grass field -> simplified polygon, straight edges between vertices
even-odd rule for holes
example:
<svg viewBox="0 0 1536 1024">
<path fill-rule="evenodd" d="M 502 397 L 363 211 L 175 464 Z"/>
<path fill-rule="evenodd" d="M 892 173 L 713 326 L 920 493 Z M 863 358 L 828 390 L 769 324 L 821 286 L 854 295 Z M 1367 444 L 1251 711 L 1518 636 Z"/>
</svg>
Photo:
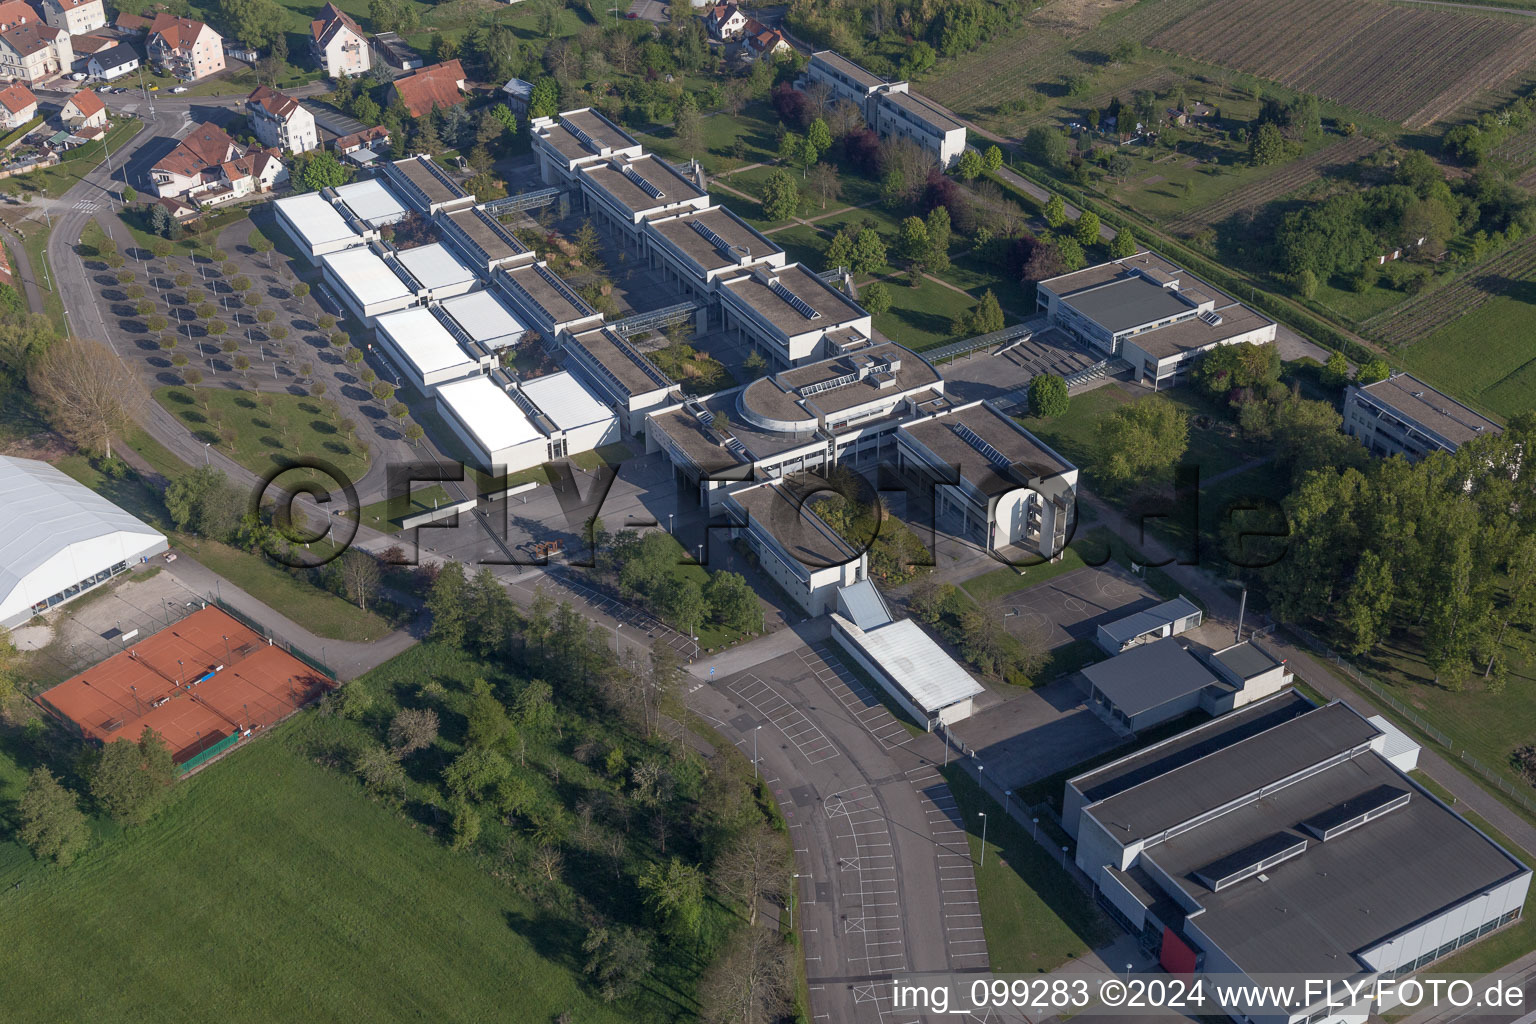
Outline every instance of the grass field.
<svg viewBox="0 0 1536 1024">
<path fill-rule="evenodd" d="M 964 819 L 974 863 L 983 856 L 979 812 L 986 812 L 988 821 L 985 865 L 977 866 L 976 877 L 991 969 L 999 973 L 1045 973 L 1113 938 L 1114 928 L 1045 848 L 1033 841 L 1024 828 L 1003 814 L 1001 807 L 984 794 L 961 768 L 954 766 L 943 770 Z"/>
<path fill-rule="evenodd" d="M 154 391 L 155 399 L 190 429 L 198 441 L 214 444 L 231 459 L 260 476 L 300 458 L 317 458 L 331 463 L 354 482 L 362 478 L 370 463 L 366 445 L 345 435 L 317 399 L 276 393 L 263 394 L 219 388 L 161 387 Z M 264 404 L 269 397 L 272 401 L 270 408 Z"/>
<path fill-rule="evenodd" d="M 146 826 L 109 837 L 65 871 L 36 864 L 14 843 L 4 844 L 0 867 L 10 927 L 29 938 L 8 958 L 7 1019 L 19 1022 L 75 1019 L 86 1004 L 101 1021 L 202 1021 L 216 1005 L 219 1019 L 234 1024 L 280 1020 L 501 1020 L 515 1006 L 520 1020 L 547 1021 L 563 1011 L 592 1024 L 632 1020 L 632 1014 L 589 997 L 566 966 L 542 957 L 532 909 L 476 865 L 364 797 L 355 783 L 316 764 L 301 742 L 310 716 L 304 716 L 177 787 L 165 812 Z M 0 796 L 15 796 L 19 769 L 0 756 Z"/>
<path fill-rule="evenodd" d="M 952 319 L 969 311 L 975 303 L 968 295 L 956 292 L 934 281 L 925 279 L 915 288 L 909 287 L 902 278 L 885 281 L 892 300 L 891 310 L 873 319 L 875 328 L 896 342 L 918 352 L 939 346 L 956 339 L 950 329 Z"/>
<path fill-rule="evenodd" d="M 1494 295 L 1451 322 L 1395 354 L 1403 366 L 1433 385 L 1481 410 L 1506 418 L 1536 408 L 1536 340 L 1531 337 L 1529 326 L 1536 311 L 1536 271 L 1527 279 L 1508 283 L 1503 294 Z"/>
<path fill-rule="evenodd" d="M 60 334 L 68 334 L 68 327 L 62 302 L 54 284 L 52 271 L 47 266 L 46 250 L 49 245 L 49 237 L 46 230 L 34 226 L 22 239 L 21 244 L 31 265 L 34 278 L 42 295 L 44 309 L 32 311 L 46 314 Z"/>
<path fill-rule="evenodd" d="M 1068 545 L 1059 561 L 1024 567 L 1024 571 L 1010 567 L 991 570 L 971 578 L 962 584 L 963 589 L 979 603 L 985 604 L 1039 585 L 1053 578 L 1086 567 L 1075 546 Z"/>
</svg>

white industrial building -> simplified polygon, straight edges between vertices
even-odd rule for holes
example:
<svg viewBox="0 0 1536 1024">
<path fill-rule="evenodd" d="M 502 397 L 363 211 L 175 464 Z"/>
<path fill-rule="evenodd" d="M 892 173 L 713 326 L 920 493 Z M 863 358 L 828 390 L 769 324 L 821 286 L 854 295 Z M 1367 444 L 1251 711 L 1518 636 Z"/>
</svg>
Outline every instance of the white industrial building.
<svg viewBox="0 0 1536 1024">
<path fill-rule="evenodd" d="M 418 303 L 415 282 L 404 279 L 386 259 L 367 246 L 360 246 L 322 256 L 320 260 L 323 278 L 338 294 L 353 314 L 370 326 L 374 318 L 381 314 L 405 308 Z"/>
<path fill-rule="evenodd" d="M 435 313 L 446 317 L 453 322 L 449 329 L 461 333 L 461 340 L 486 351 L 495 352 L 518 345 L 530 333 L 529 329 L 493 290 L 478 290 L 444 300 L 433 308 Z"/>
<path fill-rule="evenodd" d="M 1133 256 L 1037 282 L 1037 306 L 1052 323 L 1109 358 L 1118 357 L 1131 365 L 1133 378 L 1156 388 L 1181 383 L 1199 356 L 1221 345 L 1274 342 L 1277 323 L 1154 253 L 1142 251 Z"/>
<path fill-rule="evenodd" d="M 618 420 L 614 412 L 579 378 L 563 371 L 521 382 L 513 392 L 524 411 L 547 437 L 547 459 L 559 459 L 590 451 L 620 440 Z"/>
<path fill-rule="evenodd" d="M 1413 462 L 1435 452 L 1455 452 L 1463 444 L 1502 432 L 1501 426 L 1408 373 L 1394 372 L 1387 379 L 1368 385 L 1351 385 L 1347 389 L 1343 412 L 1343 431 L 1359 440 L 1376 456 L 1401 455 Z"/>
<path fill-rule="evenodd" d="M 665 161 L 648 154 L 589 163 L 580 167 L 577 175 L 586 209 L 599 215 L 628 244 L 640 250 L 644 247 L 644 225 L 647 220 L 689 210 L 703 209 L 710 204 L 709 195 L 702 186 L 702 172 L 696 172 L 695 180 L 690 180 Z"/>
<path fill-rule="evenodd" d="M 1107 654 L 1116 655 L 1133 646 L 1180 634 L 1200 626 L 1203 616 L 1200 608 L 1181 595 L 1170 600 L 1098 626 L 1096 630 L 1096 642 Z"/>
<path fill-rule="evenodd" d="M 676 385 L 647 357 L 611 328 L 601 327 L 579 333 L 572 332 L 562 336 L 567 366 L 588 381 L 618 415 L 625 435 L 638 436 L 645 432 L 645 417 L 648 412 L 677 399 Z"/>
<path fill-rule="evenodd" d="M 954 533 L 983 542 L 989 551 L 1017 548 L 1023 556 L 1058 557 L 1065 546 L 1075 514 L 1078 471 L 1069 461 L 985 400 L 900 425 L 897 431 L 896 458 L 898 467 L 933 481 L 936 519 L 954 524 Z"/>
<path fill-rule="evenodd" d="M 468 264 L 473 265 L 482 276 L 488 276 L 496 267 L 519 263 L 533 263 L 536 256 L 516 238 L 514 234 L 480 206 L 468 208 L 439 213 L 434 220 L 446 239 L 455 246 Z"/>
<path fill-rule="evenodd" d="M 719 281 L 737 276 L 746 269 L 759 264 L 777 268 L 785 264 L 786 256 L 780 247 L 724 206 L 713 206 L 704 209 L 648 220 L 644 225 L 650 267 L 663 271 L 663 276 L 699 301 L 711 301 Z"/>
<path fill-rule="evenodd" d="M 47 463 L 0 455 L 0 575 L 0 626 L 13 627 L 85 592 L 143 560 L 168 549 L 167 537 Z"/>
<path fill-rule="evenodd" d="M 426 245 L 394 251 L 393 258 L 409 275 L 415 285 L 414 292 L 420 298 L 428 301 L 439 300 L 465 294 L 478 284 L 478 278 L 474 269 L 461 262 L 449 248 L 438 242 Z"/>
<path fill-rule="evenodd" d="M 602 324 L 604 318 L 542 262 L 500 267 L 493 274 L 493 283 L 514 305 L 523 321 L 533 327 L 553 344 L 563 331 L 582 331 Z"/>
<path fill-rule="evenodd" d="M 835 610 L 831 612 L 833 638 L 853 660 L 866 670 L 915 721 L 929 729 L 956 724 L 973 715 L 975 698 L 985 689 L 912 619 L 894 620 L 874 584 L 867 579 L 844 588 L 837 594 Z"/>
<path fill-rule="evenodd" d="M 887 81 L 834 51 L 823 50 L 814 53 L 806 66 L 801 86 L 816 82 L 827 87 L 833 100 L 845 100 L 856 105 L 865 120 L 880 136 L 907 138 L 929 153 L 941 167 L 948 169 L 966 149 L 966 127 L 931 101 L 912 92 L 906 81 Z"/>
<path fill-rule="evenodd" d="M 358 221 L 355 226 L 319 193 L 306 193 L 275 200 L 273 204 L 279 225 L 311 263 L 318 265 L 324 256 L 362 245 L 379 238 L 377 232 Z"/>
<path fill-rule="evenodd" d="M 484 469 L 513 472 L 537 465 L 547 460 L 548 454 L 544 436 L 525 415 L 506 390 L 486 375 L 478 375 L 442 385 L 436 389 L 436 405 L 444 420 L 467 448 L 472 459 Z"/>
<path fill-rule="evenodd" d="M 419 155 L 382 164 L 384 176 L 393 191 L 401 197 L 417 212 L 425 216 L 432 216 L 440 210 L 450 210 L 474 205 L 475 197 L 467 193 L 441 168 L 436 165 L 429 156 Z"/>
<path fill-rule="evenodd" d="M 489 353 L 478 355 L 468 352 L 430 309 L 423 307 L 412 307 L 378 316 L 375 323 L 377 341 L 401 372 L 420 393 L 430 396 L 439 385 L 486 372 L 495 359 Z"/>
<path fill-rule="evenodd" d="M 639 156 L 643 151 L 639 142 L 600 113 L 588 107 L 562 113 L 555 117 L 537 117 L 530 120 L 529 127 L 535 153 L 538 158 L 542 179 L 546 185 L 572 186 L 577 182 L 579 169 L 588 164 L 619 158 Z"/>
<path fill-rule="evenodd" d="M 1290 689 L 1069 780 L 1063 798 L 1063 822 L 1076 843 L 1075 864 L 1092 880 L 1100 904 L 1176 977 L 1219 977 L 1225 985 L 1242 986 L 1260 978 L 1334 978 L 1333 994 L 1298 986 L 1288 1006 L 1273 1001 L 1213 1007 L 1249 1024 L 1359 1024 L 1393 1007 L 1364 1000 L 1375 980 L 1407 978 L 1520 918 L 1530 882 L 1530 869 L 1406 774 L 1414 761 L 1400 733 L 1384 731 L 1340 701 L 1317 708 Z M 1360 996 L 1341 999 L 1346 980 Z"/>
</svg>

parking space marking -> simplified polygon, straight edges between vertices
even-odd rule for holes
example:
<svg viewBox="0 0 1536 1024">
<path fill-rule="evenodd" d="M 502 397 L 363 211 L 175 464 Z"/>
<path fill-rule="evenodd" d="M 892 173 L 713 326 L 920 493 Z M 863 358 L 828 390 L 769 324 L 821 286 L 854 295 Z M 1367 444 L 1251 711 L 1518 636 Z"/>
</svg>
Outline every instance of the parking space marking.
<svg viewBox="0 0 1536 1024">
<path fill-rule="evenodd" d="M 815 724 L 776 690 L 751 673 L 738 679 L 729 686 L 731 691 L 779 729 L 810 764 L 816 764 L 840 755 L 840 751 Z"/>
<path fill-rule="evenodd" d="M 798 651 L 801 659 L 816 678 L 886 750 L 905 745 L 913 736 L 847 667 L 829 644 L 820 641 Z"/>
</svg>

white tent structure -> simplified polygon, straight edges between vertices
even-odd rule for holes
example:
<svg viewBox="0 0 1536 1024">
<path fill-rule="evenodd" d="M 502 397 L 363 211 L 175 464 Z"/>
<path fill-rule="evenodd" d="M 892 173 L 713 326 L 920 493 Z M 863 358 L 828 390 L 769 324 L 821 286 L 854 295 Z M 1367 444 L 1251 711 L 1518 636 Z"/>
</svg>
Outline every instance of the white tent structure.
<svg viewBox="0 0 1536 1024">
<path fill-rule="evenodd" d="M 167 537 L 45 462 L 0 456 L 0 615 L 0 626 L 15 626 L 96 586 L 138 561 L 168 549 Z"/>
</svg>

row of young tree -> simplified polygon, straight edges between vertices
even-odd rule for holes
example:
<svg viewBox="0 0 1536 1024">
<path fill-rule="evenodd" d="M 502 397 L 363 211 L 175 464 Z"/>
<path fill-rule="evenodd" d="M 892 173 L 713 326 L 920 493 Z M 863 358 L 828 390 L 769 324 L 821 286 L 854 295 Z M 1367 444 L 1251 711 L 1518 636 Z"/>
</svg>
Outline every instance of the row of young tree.
<svg viewBox="0 0 1536 1024">
<path fill-rule="evenodd" d="M 431 623 L 427 644 L 401 662 L 345 686 L 327 709 L 365 728 L 361 738 L 337 725 L 348 764 L 371 794 L 420 817 L 436 807 L 447 820 L 444 841 L 480 860 L 562 922 L 550 935 L 577 931 L 579 945 L 563 952 L 583 967 L 594 992 L 610 1001 L 642 996 L 646 983 L 670 967 L 698 982 L 700 1013 L 706 1021 L 773 1021 L 791 1006 L 789 951 L 779 933 L 757 921 L 760 906 L 789 899 L 790 842 L 738 754 L 699 754 L 684 735 L 683 668 L 665 642 L 641 657 L 613 652 L 608 631 L 540 593 L 526 611 L 513 604 L 501 582 L 487 569 L 469 577 L 457 562 L 424 570 Z"/>
</svg>

